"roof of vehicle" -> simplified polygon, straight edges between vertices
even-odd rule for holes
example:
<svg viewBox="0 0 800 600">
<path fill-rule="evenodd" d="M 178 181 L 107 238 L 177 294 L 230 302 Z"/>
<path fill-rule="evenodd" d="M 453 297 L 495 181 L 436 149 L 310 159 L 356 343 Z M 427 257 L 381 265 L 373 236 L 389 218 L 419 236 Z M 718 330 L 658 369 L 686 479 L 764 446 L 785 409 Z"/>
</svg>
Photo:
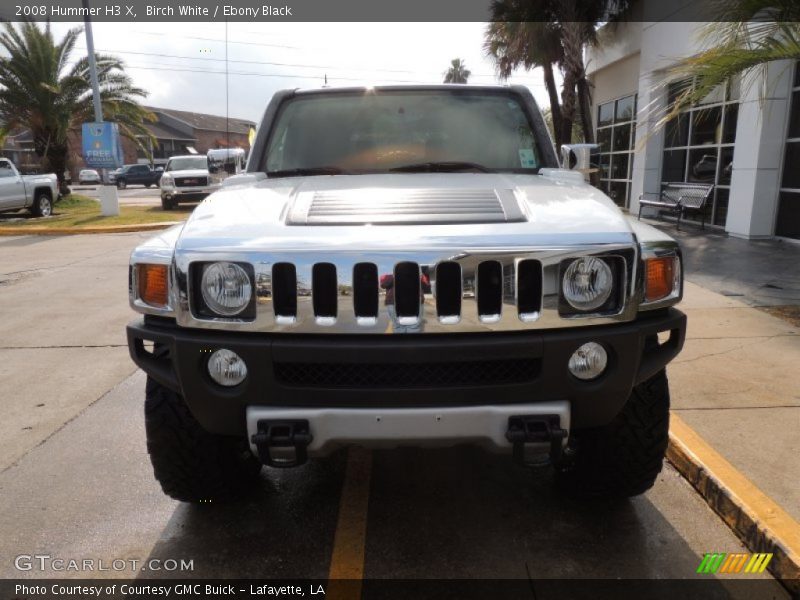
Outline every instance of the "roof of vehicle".
<svg viewBox="0 0 800 600">
<path fill-rule="evenodd" d="M 463 91 L 467 92 L 474 91 L 507 91 L 524 86 L 504 85 L 481 85 L 459 84 L 406 84 L 400 85 L 358 86 L 348 86 L 336 87 L 332 86 L 313 88 L 297 88 L 287 91 L 293 91 L 297 94 L 306 94 L 347 93 L 360 92 L 365 93 L 369 91 L 384 91 L 388 92 L 399 91 Z"/>
<path fill-rule="evenodd" d="M 186 155 L 177 155 L 169 157 L 169 160 L 177 159 L 190 158 L 203 158 L 203 159 L 207 158 L 205 155 L 201 154 L 188 154 Z"/>
</svg>

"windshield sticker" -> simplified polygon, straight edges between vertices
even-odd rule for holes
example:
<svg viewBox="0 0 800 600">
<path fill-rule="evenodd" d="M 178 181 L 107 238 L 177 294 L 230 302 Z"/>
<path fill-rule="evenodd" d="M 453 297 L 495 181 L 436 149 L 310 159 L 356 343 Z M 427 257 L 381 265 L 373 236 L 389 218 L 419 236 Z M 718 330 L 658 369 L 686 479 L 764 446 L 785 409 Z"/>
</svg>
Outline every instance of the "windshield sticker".
<svg viewBox="0 0 800 600">
<path fill-rule="evenodd" d="M 536 166 L 535 156 L 533 150 L 530 148 L 520 148 L 519 151 L 520 165 L 524 168 L 535 168 Z"/>
</svg>

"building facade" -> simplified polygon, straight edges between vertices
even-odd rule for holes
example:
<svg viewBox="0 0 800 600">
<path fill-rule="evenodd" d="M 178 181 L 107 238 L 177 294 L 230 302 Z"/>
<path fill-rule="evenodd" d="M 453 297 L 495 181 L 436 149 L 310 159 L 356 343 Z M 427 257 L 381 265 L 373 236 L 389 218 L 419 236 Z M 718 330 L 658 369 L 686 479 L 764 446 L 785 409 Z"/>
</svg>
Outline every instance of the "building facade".
<svg viewBox="0 0 800 600">
<path fill-rule="evenodd" d="M 147 107 L 156 117 L 157 121 L 144 124 L 156 140 L 141 138 L 142 143 L 148 150 L 147 154 L 133 140 L 122 138 L 124 164 L 149 163 L 148 152 L 154 164 L 164 164 L 171 156 L 192 153 L 205 154 L 209 149 L 235 147 L 249 150 L 248 136 L 257 124 L 247 120 L 186 111 Z M 13 161 L 21 171 L 28 173 L 40 171 L 40 161 L 33 149 L 33 141 L 29 131 L 20 129 L 7 136 L 0 153 Z M 83 161 L 80 128 L 69 133 L 68 142 L 69 147 L 67 165 L 73 179 L 77 179 L 78 172 L 86 166 Z"/>
<path fill-rule="evenodd" d="M 641 22 L 622 23 L 601 35 L 602 44 L 588 51 L 587 72 L 593 87 L 593 118 L 600 150 L 601 186 L 617 203 L 636 213 L 641 193 L 658 193 L 666 182 L 693 182 L 713 185 L 711 200 L 706 207 L 706 222 L 731 235 L 744 238 L 783 237 L 800 241 L 800 66 L 786 61 L 771 63 L 765 71 L 759 70 L 729 82 L 661 128 L 655 126 L 677 95 L 693 82 L 674 78 L 672 69 L 684 59 L 700 52 L 699 31 L 706 23 L 690 22 Z M 687 214 L 688 218 L 700 220 L 700 214 Z"/>
</svg>

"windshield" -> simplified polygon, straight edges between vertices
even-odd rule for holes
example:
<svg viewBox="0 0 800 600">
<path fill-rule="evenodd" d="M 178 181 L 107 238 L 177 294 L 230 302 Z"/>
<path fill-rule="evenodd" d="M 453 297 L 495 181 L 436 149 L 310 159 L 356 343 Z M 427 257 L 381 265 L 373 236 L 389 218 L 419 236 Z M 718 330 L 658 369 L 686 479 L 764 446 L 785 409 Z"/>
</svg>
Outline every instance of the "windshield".
<svg viewBox="0 0 800 600">
<path fill-rule="evenodd" d="M 208 159 L 204 156 L 197 156 L 195 157 L 183 157 L 170 159 L 164 171 L 196 170 L 208 170 Z"/>
<path fill-rule="evenodd" d="M 436 90 L 431 91 L 324 94 L 297 97 L 285 103 L 279 113 L 269 141 L 266 172 L 304 171 L 325 169 L 329 173 L 344 172 L 348 173 L 427 170 L 465 170 L 535 172 L 540 166 L 538 144 L 525 112 L 515 95 L 497 92 Z"/>
</svg>

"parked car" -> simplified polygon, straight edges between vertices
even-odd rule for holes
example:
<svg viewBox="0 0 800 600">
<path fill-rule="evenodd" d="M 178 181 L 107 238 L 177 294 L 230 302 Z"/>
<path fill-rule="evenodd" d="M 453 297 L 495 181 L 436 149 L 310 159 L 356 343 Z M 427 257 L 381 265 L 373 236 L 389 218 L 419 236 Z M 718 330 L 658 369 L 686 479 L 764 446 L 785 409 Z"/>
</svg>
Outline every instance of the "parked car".
<svg viewBox="0 0 800 600">
<path fill-rule="evenodd" d="M 101 184 L 101 179 L 100 175 L 97 170 L 92 169 L 84 169 L 79 172 L 79 183 L 82 184 L 90 184 L 88 183 Z"/>
<path fill-rule="evenodd" d="M 195 209 L 187 221 L 137 246 L 130 257 L 129 288 L 131 308 L 144 315 L 126 328 L 131 357 L 148 375 L 145 396 L 147 446 L 156 477 L 165 493 L 181 501 L 206 502 L 234 498 L 256 483 L 261 466 L 289 468 L 349 444 L 379 447 L 478 444 L 528 466 L 551 465 L 562 488 L 576 494 L 619 497 L 642 494 L 656 482 L 668 443 L 669 393 L 665 367 L 683 347 L 687 318 L 675 308 L 684 293 L 680 246 L 666 234 L 627 216 L 577 171 L 561 168 L 544 120 L 529 90 L 521 86 L 429 86 L 278 92 L 267 107 L 244 174 L 231 179 Z"/>
<path fill-rule="evenodd" d="M 57 177 L 55 173 L 30 175 L 21 175 L 11 161 L 5 158 L 0 158 L 0 212 L 9 210 L 28 209 L 34 216 L 51 216 L 54 202 L 59 199 Z"/>
<path fill-rule="evenodd" d="M 150 166 L 143 164 L 133 164 L 131 165 L 126 165 L 119 170 L 115 177 L 115 182 L 118 189 L 124 189 L 129 185 L 143 185 L 148 188 L 154 185 L 157 185 L 162 174 L 162 170 L 153 170 Z"/>
<path fill-rule="evenodd" d="M 122 170 L 122 168 L 118 168 L 108 172 L 107 176 L 109 185 L 110 184 L 112 184 L 116 183 L 116 178 L 118 175 Z"/>
<path fill-rule="evenodd" d="M 208 160 L 206 156 L 200 155 L 172 156 L 167 163 L 160 181 L 162 206 L 164 210 L 173 209 L 182 201 L 199 201 L 204 199 L 216 189 L 219 185 L 212 185 L 210 177 Z"/>
</svg>

